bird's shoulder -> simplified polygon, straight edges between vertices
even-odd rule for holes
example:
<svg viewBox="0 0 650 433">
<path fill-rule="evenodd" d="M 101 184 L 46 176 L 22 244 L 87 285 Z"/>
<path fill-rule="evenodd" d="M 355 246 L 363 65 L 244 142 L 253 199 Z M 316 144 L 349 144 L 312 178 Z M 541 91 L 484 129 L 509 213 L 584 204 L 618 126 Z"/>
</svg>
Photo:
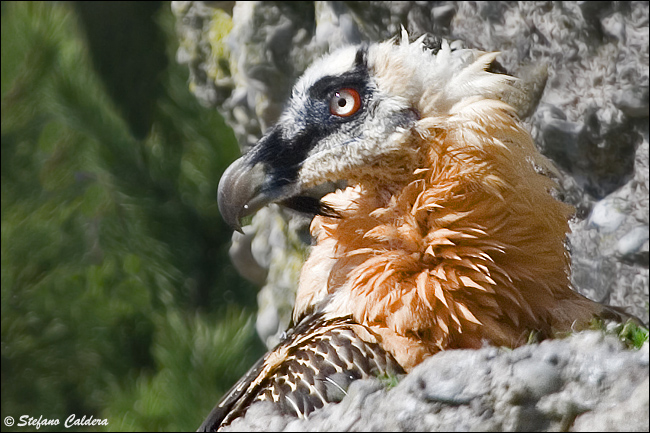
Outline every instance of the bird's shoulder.
<svg viewBox="0 0 650 433">
<path fill-rule="evenodd" d="M 402 375 L 404 371 L 391 355 L 381 348 L 379 337 L 367 328 L 353 321 L 350 317 L 327 318 L 322 314 L 316 313 L 307 316 L 285 334 L 278 346 L 264 356 L 236 383 L 213 410 L 198 431 L 214 431 L 243 415 L 252 404 L 259 401 L 271 401 L 280 412 L 303 418 L 326 404 L 341 401 L 352 381 L 374 377 Z"/>
</svg>

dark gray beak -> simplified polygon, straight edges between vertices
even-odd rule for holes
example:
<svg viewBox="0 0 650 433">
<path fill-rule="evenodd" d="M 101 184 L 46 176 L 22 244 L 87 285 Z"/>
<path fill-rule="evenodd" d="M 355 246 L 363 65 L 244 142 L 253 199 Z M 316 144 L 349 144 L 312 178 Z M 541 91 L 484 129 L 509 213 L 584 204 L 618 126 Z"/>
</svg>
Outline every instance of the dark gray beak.
<svg viewBox="0 0 650 433">
<path fill-rule="evenodd" d="M 251 165 L 248 156 L 244 155 L 227 168 L 220 180 L 218 188 L 218 206 L 223 218 L 228 225 L 234 229 L 242 233 L 240 221 L 243 217 L 250 215 L 269 202 L 266 198 L 264 194 L 259 194 L 265 178 L 265 172 L 261 163 Z"/>
</svg>

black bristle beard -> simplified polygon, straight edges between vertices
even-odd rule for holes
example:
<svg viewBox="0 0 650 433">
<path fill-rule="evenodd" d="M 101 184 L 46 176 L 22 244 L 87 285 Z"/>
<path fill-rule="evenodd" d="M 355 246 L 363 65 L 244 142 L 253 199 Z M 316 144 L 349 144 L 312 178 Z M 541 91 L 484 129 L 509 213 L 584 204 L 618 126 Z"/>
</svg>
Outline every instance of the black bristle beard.
<svg viewBox="0 0 650 433">
<path fill-rule="evenodd" d="M 302 213 L 313 215 L 313 216 L 318 215 L 329 217 L 340 218 L 341 216 L 336 210 L 316 197 L 302 196 L 295 196 L 283 200 L 280 204 L 286 207 Z"/>
</svg>

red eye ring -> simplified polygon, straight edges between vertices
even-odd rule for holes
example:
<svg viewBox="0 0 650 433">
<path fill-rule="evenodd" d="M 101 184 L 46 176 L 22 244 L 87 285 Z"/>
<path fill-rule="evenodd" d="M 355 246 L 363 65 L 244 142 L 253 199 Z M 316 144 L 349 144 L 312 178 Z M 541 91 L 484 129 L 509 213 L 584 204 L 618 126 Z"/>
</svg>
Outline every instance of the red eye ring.
<svg viewBox="0 0 650 433">
<path fill-rule="evenodd" d="M 330 110 L 331 114 L 341 117 L 347 117 L 356 113 L 361 108 L 361 98 L 359 94 L 356 90 L 349 88 L 342 88 L 334 93 L 334 94 L 330 100 Z"/>
</svg>

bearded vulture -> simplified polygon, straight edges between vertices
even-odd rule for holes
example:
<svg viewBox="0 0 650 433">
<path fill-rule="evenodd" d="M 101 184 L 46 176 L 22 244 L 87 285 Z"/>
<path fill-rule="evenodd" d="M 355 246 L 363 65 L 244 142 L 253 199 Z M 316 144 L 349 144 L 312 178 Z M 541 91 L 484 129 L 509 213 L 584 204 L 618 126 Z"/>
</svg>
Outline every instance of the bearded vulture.
<svg viewBox="0 0 650 433">
<path fill-rule="evenodd" d="M 527 342 L 532 333 L 541 339 L 586 326 L 595 317 L 617 316 L 617 311 L 585 298 L 570 288 L 569 259 L 565 244 L 572 207 L 553 197 L 552 164 L 540 154 L 506 98 L 516 91 L 513 77 L 498 72 L 497 53 L 451 48 L 447 42 L 424 36 L 410 43 L 405 31 L 400 40 L 343 48 L 316 61 L 297 82 L 285 110 L 276 125 L 248 152 L 229 167 L 219 183 L 218 200 L 223 219 L 238 230 L 241 218 L 272 202 L 315 215 L 310 228 L 315 243 L 302 270 L 293 315 L 293 325 L 278 346 L 262 358 L 221 400 L 199 430 L 215 430 L 242 415 L 254 401 L 274 401 L 282 412 L 303 417 L 326 404 L 340 400 L 352 379 L 407 373 L 427 357 L 447 348 L 479 348 L 485 343 L 514 348 Z M 339 186 L 323 195 L 323 185 Z"/>
</svg>

